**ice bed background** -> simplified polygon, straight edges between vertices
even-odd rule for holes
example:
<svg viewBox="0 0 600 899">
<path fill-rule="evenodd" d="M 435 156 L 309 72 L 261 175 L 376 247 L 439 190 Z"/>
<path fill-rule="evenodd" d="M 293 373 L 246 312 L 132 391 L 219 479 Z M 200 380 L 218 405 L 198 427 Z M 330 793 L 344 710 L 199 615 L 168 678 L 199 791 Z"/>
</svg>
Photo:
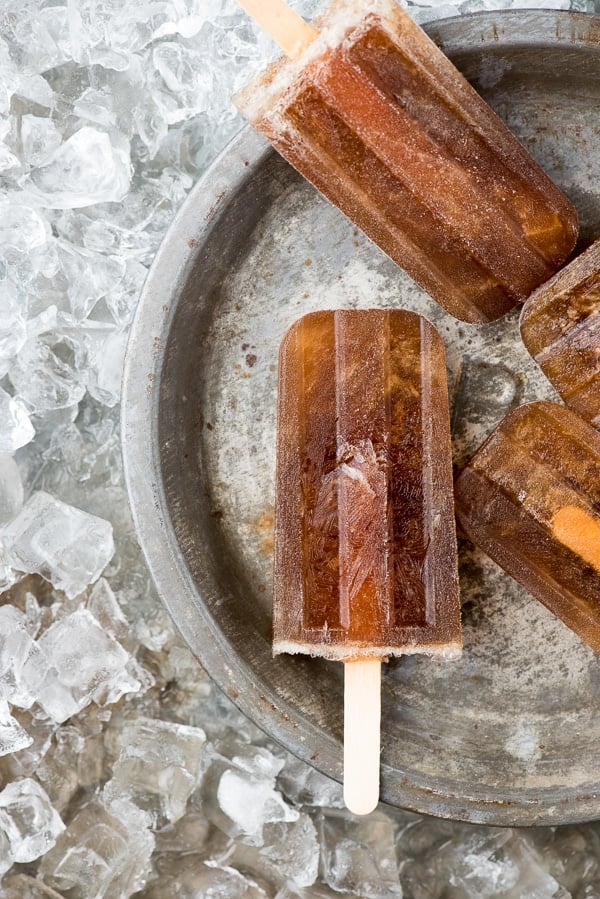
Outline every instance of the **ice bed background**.
<svg viewBox="0 0 600 899">
<path fill-rule="evenodd" d="M 507 897 L 511 899 L 593 899 L 600 896 L 600 824 L 526 830 L 486 828 L 436 820 L 383 808 L 365 820 L 344 812 L 340 788 L 274 745 L 220 694 L 176 634 L 153 588 L 136 541 L 124 491 L 119 444 L 120 377 L 129 324 L 149 265 L 165 232 L 193 184 L 242 124 L 228 99 L 276 50 L 230 0 L 34 0 L 0 0 L 0 877 L 0 897 L 53 897 L 222 897 L 240 899 L 346 896 L 413 899 Z M 466 12 L 537 4 L 469 0 L 408 6 L 420 22 Z M 549 0 L 544 7 L 594 12 L 593 2 Z M 325 5 L 309 0 L 291 5 L 308 17 Z"/>
</svg>

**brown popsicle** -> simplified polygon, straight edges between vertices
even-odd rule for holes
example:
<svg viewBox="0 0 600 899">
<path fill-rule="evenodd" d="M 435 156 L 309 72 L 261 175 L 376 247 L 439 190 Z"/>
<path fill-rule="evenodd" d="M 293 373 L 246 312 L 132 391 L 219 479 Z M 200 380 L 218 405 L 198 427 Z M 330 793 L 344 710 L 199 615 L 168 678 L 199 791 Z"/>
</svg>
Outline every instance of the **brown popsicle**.
<svg viewBox="0 0 600 899">
<path fill-rule="evenodd" d="M 437 47 L 393 0 L 336 0 L 314 30 L 301 20 L 297 39 L 286 48 L 295 58 L 279 60 L 234 99 L 241 111 L 277 150 L 454 316 L 472 323 L 497 319 L 549 278 L 567 258 L 578 234 L 575 209 L 489 107 Z M 246 8 L 263 8 L 263 25 L 269 25 L 265 8 L 282 9 L 279 1 L 240 0 Z"/>
<path fill-rule="evenodd" d="M 274 586 L 274 653 L 303 653 L 346 662 L 345 783 L 347 805 L 357 812 L 370 810 L 378 794 L 379 740 L 377 719 L 371 722 L 376 738 L 369 761 L 356 755 L 355 747 L 368 739 L 369 714 L 378 716 L 380 661 L 390 656 L 419 652 L 452 659 L 460 655 L 461 641 L 447 390 L 444 345 L 435 328 L 416 313 L 398 310 L 312 312 L 295 323 L 286 334 L 280 348 Z M 370 685 L 359 709 L 353 706 L 351 678 L 362 684 L 366 676 Z M 362 777 L 369 766 L 376 780 L 367 791 Z M 359 786 L 354 790 L 355 768 L 359 771 Z"/>
<path fill-rule="evenodd" d="M 553 384 L 567 405 L 596 427 L 600 427 L 600 241 L 597 241 L 533 294 L 523 306 L 520 321 L 521 334 L 525 345 L 546 376 Z"/>
<path fill-rule="evenodd" d="M 600 652 L 600 434 L 571 410 L 550 402 L 536 402 L 521 407 L 508 415 L 473 457 L 455 483 L 455 500 L 459 524 L 471 540 L 483 550 L 595 650 Z"/>
</svg>

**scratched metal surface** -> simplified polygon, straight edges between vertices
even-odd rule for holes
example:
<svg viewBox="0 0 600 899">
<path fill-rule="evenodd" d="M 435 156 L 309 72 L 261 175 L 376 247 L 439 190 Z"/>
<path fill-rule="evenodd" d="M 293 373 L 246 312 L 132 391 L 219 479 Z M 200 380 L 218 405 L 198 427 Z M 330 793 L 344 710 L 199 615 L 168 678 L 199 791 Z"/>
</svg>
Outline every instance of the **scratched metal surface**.
<svg viewBox="0 0 600 899">
<path fill-rule="evenodd" d="M 161 594 L 188 643 L 226 693 L 275 739 L 334 778 L 341 779 L 342 666 L 300 657 L 271 658 L 270 641 L 273 489 L 277 349 L 283 332 L 300 314 L 321 308 L 399 306 L 421 312 L 439 328 L 447 345 L 455 462 L 460 465 L 508 410 L 524 400 L 556 396 L 520 343 L 516 313 L 488 327 L 469 326 L 452 319 L 248 129 L 230 147 L 194 191 L 161 248 L 141 300 L 128 352 L 124 390 L 124 454 L 132 507 L 146 556 Z M 600 659 L 478 551 L 464 543 L 460 549 L 465 654 L 460 662 L 442 663 L 411 656 L 386 667 L 383 686 L 382 798 L 388 803 L 432 814 L 491 824 L 552 824 L 600 817 Z M 481 14 L 431 25 L 430 33 L 574 201 L 582 219 L 583 244 L 600 234 L 600 19 L 566 13 L 525 11 Z"/>
</svg>

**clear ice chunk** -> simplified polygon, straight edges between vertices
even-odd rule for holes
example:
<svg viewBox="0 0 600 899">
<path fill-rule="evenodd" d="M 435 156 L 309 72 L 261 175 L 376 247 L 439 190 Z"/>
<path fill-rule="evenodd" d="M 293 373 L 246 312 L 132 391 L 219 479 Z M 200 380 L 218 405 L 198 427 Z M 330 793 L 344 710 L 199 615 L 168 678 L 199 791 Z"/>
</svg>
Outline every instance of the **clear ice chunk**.
<svg viewBox="0 0 600 899">
<path fill-rule="evenodd" d="M 26 407 L 22 401 L 13 397 L 0 387 L 0 420 L 2 424 L 0 431 L 0 454 L 11 454 L 31 441 L 36 433 L 32 424 Z M 0 517 L 3 512 L 0 508 Z"/>
<path fill-rule="evenodd" d="M 89 336 L 93 338 L 94 343 L 90 350 L 90 372 L 87 386 L 90 395 L 106 406 L 113 407 L 120 401 L 122 375 L 128 336 L 126 330 L 115 330 L 111 328 L 105 329 L 103 333 L 98 330 L 94 336 L 88 331 Z"/>
<path fill-rule="evenodd" d="M 127 619 L 123 613 L 114 592 L 106 579 L 101 576 L 92 589 L 86 603 L 87 608 L 106 632 L 120 639 L 127 636 L 129 626 Z"/>
<path fill-rule="evenodd" d="M 87 726 L 77 721 L 77 725 L 67 725 L 57 728 L 52 737 L 51 745 L 36 769 L 36 776 L 44 786 L 54 806 L 60 813 L 66 809 L 78 790 L 95 787 L 103 777 L 105 760 L 104 734 L 96 728 Z"/>
<path fill-rule="evenodd" d="M 99 88 L 88 87 L 76 101 L 73 108 L 73 113 L 81 118 L 108 128 L 117 127 L 118 123 L 115 107 L 115 96 L 108 87 L 103 86 Z"/>
<path fill-rule="evenodd" d="M 56 622 L 37 640 L 37 645 L 47 660 L 49 667 L 48 675 L 37 691 L 36 700 L 46 713 L 56 722 L 63 722 L 86 707 L 92 701 L 99 705 L 114 703 L 125 694 L 139 692 L 141 683 L 130 670 L 131 659 L 129 655 L 117 641 L 104 630 L 88 610 L 79 609 Z"/>
<path fill-rule="evenodd" d="M 19 468 L 12 456 L 0 453 L 0 527 L 12 520 L 22 508 L 24 500 L 24 489 Z"/>
<path fill-rule="evenodd" d="M 30 708 L 34 702 L 47 674 L 48 666 L 46 658 L 28 632 L 26 615 L 11 605 L 0 606 L 0 694 L 13 705 L 22 708 Z"/>
<path fill-rule="evenodd" d="M 290 755 L 276 782 L 287 798 L 295 804 L 300 805 L 340 808 L 344 808 L 343 791 L 341 784 L 322 774 L 304 762 Z"/>
<path fill-rule="evenodd" d="M 65 828 L 61 818 L 52 806 L 46 793 L 37 781 L 31 778 L 26 778 L 8 784 L 0 794 L 0 831 L 4 832 L 8 838 L 11 856 L 15 862 L 24 863 L 33 861 L 43 855 L 55 844 L 57 837 Z"/>
<path fill-rule="evenodd" d="M 64 899 L 61 895 L 54 890 L 46 886 L 40 881 L 25 874 L 16 874 L 5 878 L 2 882 L 2 899 Z"/>
<path fill-rule="evenodd" d="M 281 822 L 265 824 L 263 830 L 263 841 L 260 847 L 250 844 L 243 838 L 236 841 L 224 857 L 228 864 L 240 870 L 265 877 L 278 886 L 283 886 L 287 881 L 292 882 L 298 887 L 308 887 L 315 883 L 318 874 L 319 858 L 319 845 L 315 827 L 309 815 L 301 811 L 298 818 L 295 822 Z"/>
<path fill-rule="evenodd" d="M 105 795 L 109 800 L 126 797 L 149 814 L 154 829 L 179 820 L 185 813 L 187 801 L 200 782 L 205 734 L 201 729 L 156 719 L 139 718 L 124 724 L 119 739 L 121 752 L 113 768 L 113 776 L 105 788 Z"/>
<path fill-rule="evenodd" d="M 363 819 L 356 819 L 341 811 L 323 810 L 319 815 L 319 827 L 321 843 L 321 856 L 324 881 L 333 889 L 348 895 L 359 896 L 363 899 L 399 899 L 402 894 L 395 854 L 395 829 L 392 820 L 382 812 L 376 812 Z"/>
<path fill-rule="evenodd" d="M 508 828 L 480 828 L 442 823 L 433 824 L 422 820 L 403 831 L 398 840 L 398 852 L 403 861 L 401 865 L 401 879 L 407 893 L 417 899 L 426 899 L 441 895 L 463 899 L 522 899 L 526 896 L 532 899 L 569 899 L 570 893 L 551 875 L 543 858 L 530 840 L 519 832 Z"/>
<path fill-rule="evenodd" d="M 114 130 L 109 134 L 89 126 L 83 126 L 57 149 L 45 165 L 33 171 L 23 179 L 22 186 L 38 205 L 57 209 L 84 208 L 98 203 L 119 202 L 125 197 L 129 189 L 131 178 L 130 144 L 120 132 Z"/>
<path fill-rule="evenodd" d="M 454 852 L 446 856 L 447 850 L 442 850 L 449 864 L 449 883 L 466 899 L 491 899 L 501 895 L 503 899 L 521 899 L 526 896 L 535 899 L 569 899 L 570 895 L 547 870 L 542 859 L 528 839 L 516 831 L 477 832 L 454 847 Z"/>
<path fill-rule="evenodd" d="M 18 352 L 25 342 L 27 336 L 26 327 L 26 321 L 22 307 L 14 291 L 5 281 L 0 292 L 0 378 L 4 376 L 9 369 L 11 361 Z"/>
<path fill-rule="evenodd" d="M 0 824 L 0 880 L 3 876 L 12 866 L 14 861 L 10 851 L 10 844 L 8 836 L 3 831 Z"/>
<path fill-rule="evenodd" d="M 17 76 L 13 96 L 31 102 L 47 109 L 51 109 L 56 105 L 57 97 L 54 91 L 46 79 L 41 74 L 22 74 Z"/>
<path fill-rule="evenodd" d="M 2 696 L 2 689 L 0 685 L 0 756 L 6 755 L 18 752 L 32 745 L 33 740 L 11 714 L 8 703 Z M 0 859 L 2 855 L 1 840 L 0 834 Z M 0 861 L 0 877 L 2 873 L 2 862 Z"/>
<path fill-rule="evenodd" d="M 268 899 L 272 894 L 266 891 L 249 877 L 232 868 L 206 862 L 196 855 L 185 855 L 160 866 L 161 874 L 143 894 L 143 899 L 165 899 L 172 896 L 181 899 L 243 899 Z"/>
<path fill-rule="evenodd" d="M 69 408 L 79 403 L 85 394 L 88 362 L 83 336 L 70 329 L 70 334 L 59 330 L 40 322 L 41 333 L 30 335 L 20 348 L 16 362 L 10 369 L 10 377 L 19 398 L 24 400 L 33 413 L 45 413 L 64 408 Z"/>
<path fill-rule="evenodd" d="M 0 200 L 0 257 L 13 262 L 20 261 L 21 257 L 32 256 L 49 242 L 51 237 L 50 226 L 38 211 L 25 203 L 20 201 L 13 196 L 9 196 Z"/>
<path fill-rule="evenodd" d="M 246 841 L 254 845 L 262 845 L 264 837 L 262 832 L 266 824 L 277 822 L 293 822 L 298 820 L 299 812 L 288 804 L 274 786 L 274 780 L 269 777 L 261 777 L 254 773 L 235 767 L 225 767 L 220 774 L 216 791 L 216 799 L 217 807 L 207 808 L 207 813 L 211 820 L 232 837 L 243 836 Z"/>
<path fill-rule="evenodd" d="M 299 887 L 293 883 L 287 883 L 276 894 L 275 899 L 339 899 L 340 894 L 323 885 L 315 885 L 308 888 Z"/>
<path fill-rule="evenodd" d="M 23 160 L 28 166 L 37 167 L 45 164 L 62 143 L 62 136 L 52 119 L 27 114 L 22 116 L 21 123 L 21 135 L 23 154 Z"/>
<path fill-rule="evenodd" d="M 77 813 L 55 845 L 45 856 L 40 865 L 40 873 L 45 883 L 61 892 L 66 891 L 71 899 L 126 899 L 144 886 L 150 871 L 150 860 L 154 846 L 154 838 L 148 829 L 148 817 L 131 803 L 122 800 L 105 807 L 99 800 L 94 800 Z"/>
<path fill-rule="evenodd" d="M 4 531 L 4 540 L 7 562 L 17 570 L 39 574 L 51 582 L 56 588 L 64 591 L 69 598 L 74 598 L 90 584 L 96 581 L 114 554 L 114 545 L 111 524 L 105 520 L 62 502 L 41 490 L 32 495 L 19 514 Z"/>
<path fill-rule="evenodd" d="M 5 32 L 19 53 L 20 69 L 27 73 L 45 72 L 55 67 L 60 66 L 72 59 L 68 14 L 67 7 L 47 7 L 43 8 L 30 9 L 29 14 L 16 15 L 10 21 L 10 31 L 7 24 Z"/>
</svg>

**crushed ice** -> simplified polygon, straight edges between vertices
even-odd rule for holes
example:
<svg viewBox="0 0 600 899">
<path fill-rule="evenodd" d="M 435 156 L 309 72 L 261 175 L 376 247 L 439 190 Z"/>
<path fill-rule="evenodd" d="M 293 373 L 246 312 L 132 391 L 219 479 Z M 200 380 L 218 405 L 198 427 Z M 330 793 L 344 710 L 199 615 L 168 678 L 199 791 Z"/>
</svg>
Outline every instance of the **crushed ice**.
<svg viewBox="0 0 600 899">
<path fill-rule="evenodd" d="M 314 899 L 339 896 L 420 898 L 494 896 L 551 899 L 600 895 L 600 835 L 596 825 L 534 831 L 491 831 L 385 810 L 361 822 L 344 812 L 340 787 L 273 745 L 219 693 L 177 637 L 156 596 L 139 553 L 125 499 L 119 451 L 118 402 L 127 331 L 148 266 L 177 209 L 199 176 L 241 124 L 228 99 L 276 50 L 231 0 L 5 0 L 0 18 L 0 598 L 0 888 L 5 899 L 29 899 L 223 896 L 229 899 Z M 516 0 L 417 1 L 408 5 L 420 21 L 467 11 L 522 5 Z M 294 7 L 308 17 L 322 8 L 319 0 L 296 0 Z M 590 0 L 574 0 L 572 8 L 592 12 Z"/>
</svg>

